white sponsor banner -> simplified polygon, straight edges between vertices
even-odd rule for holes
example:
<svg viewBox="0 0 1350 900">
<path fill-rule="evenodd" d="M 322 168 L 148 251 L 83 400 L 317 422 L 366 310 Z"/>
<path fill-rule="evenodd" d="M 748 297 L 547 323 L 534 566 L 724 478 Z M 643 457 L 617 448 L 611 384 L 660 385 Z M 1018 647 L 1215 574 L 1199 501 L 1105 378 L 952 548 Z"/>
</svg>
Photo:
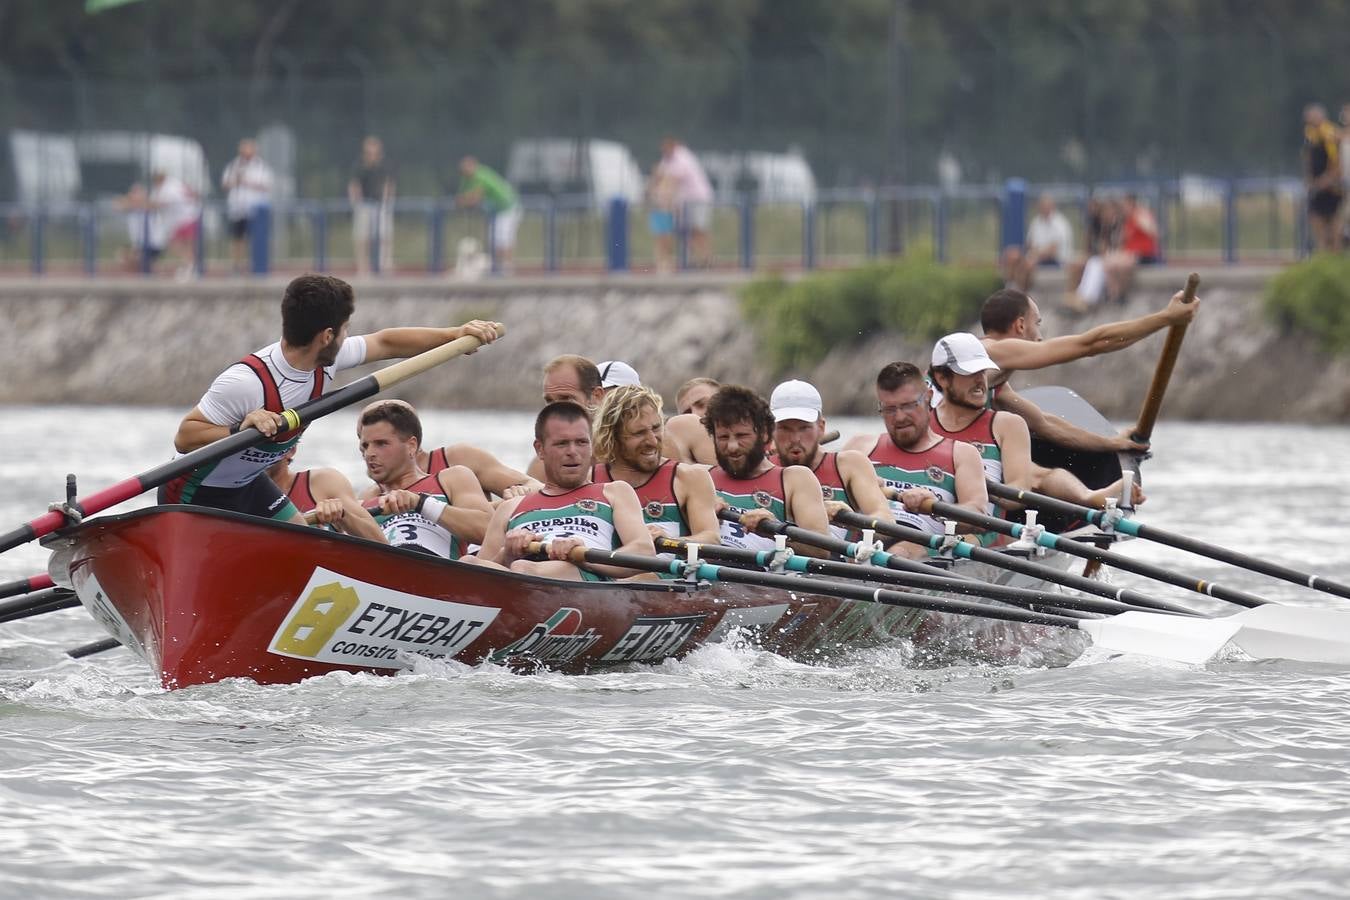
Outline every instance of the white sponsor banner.
<svg viewBox="0 0 1350 900">
<path fill-rule="evenodd" d="M 147 656 L 140 640 L 109 598 L 91 571 L 84 578 L 76 577 L 76 593 L 82 604 L 96 621 L 114 637 L 144 660 Z"/>
<path fill-rule="evenodd" d="M 267 650 L 278 655 L 331 663 L 393 669 L 406 667 L 408 654 L 452 658 L 483 633 L 500 611 L 494 608 L 456 603 L 399 591 L 368 583 L 318 567 L 274 635 Z"/>
</svg>

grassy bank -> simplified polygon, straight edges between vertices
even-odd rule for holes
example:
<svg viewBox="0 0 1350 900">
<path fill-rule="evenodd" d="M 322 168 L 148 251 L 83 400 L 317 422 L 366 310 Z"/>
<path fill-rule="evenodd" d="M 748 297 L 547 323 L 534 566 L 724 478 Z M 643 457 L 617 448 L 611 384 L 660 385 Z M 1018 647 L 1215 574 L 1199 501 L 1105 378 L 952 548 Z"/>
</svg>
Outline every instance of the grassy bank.
<svg viewBox="0 0 1350 900">
<path fill-rule="evenodd" d="M 1323 254 L 1301 263 L 1287 267 L 1266 286 L 1265 307 L 1267 314 L 1285 330 L 1302 332 L 1316 337 L 1325 351 L 1350 354 L 1350 259 L 1340 255 Z"/>
</svg>

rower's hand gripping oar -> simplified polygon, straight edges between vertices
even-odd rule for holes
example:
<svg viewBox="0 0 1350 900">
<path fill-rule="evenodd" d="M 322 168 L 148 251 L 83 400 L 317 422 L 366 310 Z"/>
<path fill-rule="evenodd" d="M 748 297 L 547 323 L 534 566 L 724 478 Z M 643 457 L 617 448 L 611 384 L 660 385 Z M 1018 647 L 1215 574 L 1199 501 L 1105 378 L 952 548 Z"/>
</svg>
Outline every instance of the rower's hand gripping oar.
<svg viewBox="0 0 1350 900">
<path fill-rule="evenodd" d="M 692 564 L 676 559 L 666 559 L 612 551 L 602 551 L 576 547 L 569 555 L 573 562 L 620 566 L 632 569 L 666 573 L 709 581 L 763 586 L 799 594 L 814 594 L 914 609 L 1081 630 L 1106 649 L 1161 657 L 1188 663 L 1202 663 L 1224 648 L 1238 628 L 1227 619 L 1208 619 L 1134 611 L 1107 618 L 1083 619 L 1013 607 L 924 595 L 814 578 L 751 571 L 701 562 Z"/>
<path fill-rule="evenodd" d="M 1126 518 L 1122 518 L 1117 514 L 1081 506 L 1033 492 L 1020 490 L 993 482 L 987 484 L 990 495 L 1010 500 L 1039 509 L 1078 517 L 1098 527 L 1162 544 L 1322 592 L 1350 599 L 1350 586 L 1324 577 L 1244 554 Z"/>
<path fill-rule="evenodd" d="M 1140 412 L 1130 436 L 1131 440 L 1139 444 L 1147 444 L 1150 439 L 1174 368 L 1181 349 L 1188 323 L 1178 322 L 1170 326 L 1165 342 Z M 1188 304 L 1193 302 L 1200 280 L 1198 273 L 1192 273 L 1188 276 L 1181 301 Z"/>
<path fill-rule="evenodd" d="M 248 428 L 78 500 L 71 496 L 63 507 L 54 509 L 0 536 L 0 553 L 58 530 L 74 518 L 95 514 L 202 466 L 243 450 L 268 439 L 254 428 Z M 413 376 L 454 358 L 476 350 L 482 345 L 476 337 L 464 336 L 382 369 L 343 387 L 283 412 L 287 430 L 293 430 L 342 408 L 370 397 Z M 498 336 L 504 333 L 504 327 L 498 324 Z"/>
</svg>

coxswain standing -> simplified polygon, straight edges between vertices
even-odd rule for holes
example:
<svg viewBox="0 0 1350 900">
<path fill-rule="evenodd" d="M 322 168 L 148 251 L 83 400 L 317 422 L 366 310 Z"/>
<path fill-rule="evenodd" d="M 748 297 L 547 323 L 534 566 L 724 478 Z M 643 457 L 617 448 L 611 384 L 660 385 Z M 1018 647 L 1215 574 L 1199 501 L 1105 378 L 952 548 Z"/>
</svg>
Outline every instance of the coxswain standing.
<svg viewBox="0 0 1350 900">
<path fill-rule="evenodd" d="M 247 428 L 255 428 L 268 439 L 221 460 L 198 468 L 160 487 L 160 503 L 188 503 L 303 524 L 303 517 L 281 489 L 265 473 L 299 440 L 303 428 L 287 431 L 282 412 L 326 392 L 338 371 L 374 361 L 412 356 L 466 335 L 488 344 L 497 339 L 497 323 L 476 321 L 446 328 L 386 328 L 368 335 L 347 337 L 355 302 L 351 286 L 338 278 L 313 274 L 298 277 L 288 284 L 281 303 L 282 339 L 236 362 L 217 377 L 197 405 L 184 417 L 173 440 L 178 453 L 187 453 Z"/>
<path fill-rule="evenodd" d="M 721 521 L 721 544 L 759 551 L 775 549 L 775 539 L 756 534 L 758 524 L 771 518 L 787 522 L 821 534 L 828 532 L 829 524 L 820 483 L 810 469 L 802 465 L 776 466 L 767 458 L 766 447 L 772 439 L 774 420 L 768 403 L 751 389 L 735 385 L 724 385 L 710 398 L 704 418 L 706 428 L 713 441 L 717 464 L 710 472 L 716 492 L 726 506 L 742 513 L 740 523 Z M 795 552 L 818 557 L 828 555 L 817 547 L 790 542 Z"/>
<path fill-rule="evenodd" d="M 600 407 L 593 430 L 594 454 L 593 480 L 597 483 L 624 481 L 633 487 L 641 504 L 645 523 L 653 538 L 681 538 L 700 543 L 718 544 L 720 528 L 716 514 L 717 499 L 709 472 L 702 466 L 683 463 L 662 457 L 662 397 L 650 389 L 639 385 L 617 387 L 609 392 Z"/>
<path fill-rule="evenodd" d="M 504 501 L 494 512 L 476 562 L 523 573 L 566 580 L 606 581 L 639 573 L 623 567 L 570 561 L 569 555 L 576 547 L 655 556 L 653 541 L 643 521 L 641 506 L 632 487 L 622 480 L 599 485 L 591 481 L 592 461 L 591 424 L 586 408 L 565 400 L 548 404 L 536 417 L 534 446 L 544 472 L 544 487 L 538 492 Z M 530 544 L 547 541 L 547 561 L 529 561 Z"/>
<path fill-rule="evenodd" d="M 390 545 L 451 559 L 461 558 L 469 545 L 481 543 L 493 510 L 471 470 L 462 466 L 450 466 L 431 476 L 418 467 L 416 461 L 422 437 L 422 425 L 413 407 L 402 401 L 393 400 L 374 403 L 362 412 L 358 425 L 359 445 L 368 475 L 376 486 L 368 498 L 377 502 L 381 510 L 375 517 Z"/>
</svg>

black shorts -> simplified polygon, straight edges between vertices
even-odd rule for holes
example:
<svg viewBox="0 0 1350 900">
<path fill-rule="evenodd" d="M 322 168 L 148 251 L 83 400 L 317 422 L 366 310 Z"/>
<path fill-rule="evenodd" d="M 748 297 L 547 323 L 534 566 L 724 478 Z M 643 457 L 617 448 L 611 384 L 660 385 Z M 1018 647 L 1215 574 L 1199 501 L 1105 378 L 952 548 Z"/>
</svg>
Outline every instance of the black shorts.
<svg viewBox="0 0 1350 900">
<path fill-rule="evenodd" d="M 1310 213 L 1323 218 L 1331 218 L 1335 216 L 1342 201 L 1342 195 L 1338 190 L 1324 189 L 1313 192 L 1309 197 L 1308 205 Z"/>
<path fill-rule="evenodd" d="M 236 488 L 197 486 L 190 484 L 186 475 L 160 486 L 157 493 L 158 502 L 162 504 L 173 503 L 197 505 L 287 522 L 299 515 L 298 510 L 285 493 L 266 475 L 262 474 L 246 485 Z"/>
<path fill-rule="evenodd" d="M 235 239 L 241 239 L 247 236 L 249 231 L 250 219 L 246 217 L 241 219 L 230 219 L 228 227 L 230 235 Z"/>
</svg>

